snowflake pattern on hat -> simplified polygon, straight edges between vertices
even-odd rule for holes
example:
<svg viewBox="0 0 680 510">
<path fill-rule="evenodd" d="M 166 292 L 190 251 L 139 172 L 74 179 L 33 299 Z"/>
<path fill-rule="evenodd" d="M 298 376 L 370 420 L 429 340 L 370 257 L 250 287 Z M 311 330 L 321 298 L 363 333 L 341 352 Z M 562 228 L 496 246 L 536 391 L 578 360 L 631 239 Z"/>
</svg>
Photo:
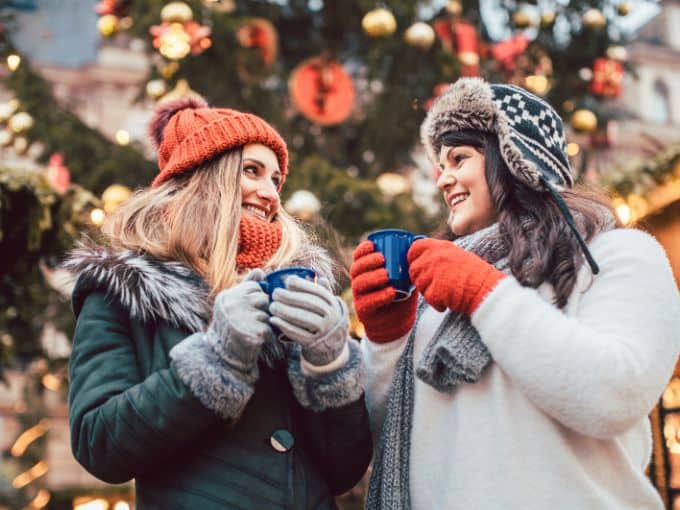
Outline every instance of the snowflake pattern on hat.
<svg viewBox="0 0 680 510">
<path fill-rule="evenodd" d="M 491 88 L 493 92 L 493 100 L 498 111 L 504 113 L 510 128 L 509 136 L 525 158 L 529 159 L 541 169 L 544 178 L 559 186 L 571 186 L 573 182 L 566 150 L 566 140 L 561 119 L 550 105 L 541 99 L 518 87 L 510 85 L 499 85 L 493 84 Z"/>
</svg>

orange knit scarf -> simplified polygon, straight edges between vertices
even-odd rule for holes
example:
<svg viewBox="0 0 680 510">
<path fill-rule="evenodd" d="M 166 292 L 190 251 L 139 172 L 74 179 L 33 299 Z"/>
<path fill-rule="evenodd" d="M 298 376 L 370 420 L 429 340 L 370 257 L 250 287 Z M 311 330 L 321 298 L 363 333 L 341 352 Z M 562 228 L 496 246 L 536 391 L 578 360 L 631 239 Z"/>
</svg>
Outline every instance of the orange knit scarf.
<svg viewBox="0 0 680 510">
<path fill-rule="evenodd" d="M 239 248 L 236 261 L 239 268 L 253 268 L 262 267 L 276 252 L 281 245 L 282 237 L 282 230 L 280 224 L 263 221 L 253 217 L 247 214 L 243 214 L 240 219 L 239 232 Z"/>
</svg>

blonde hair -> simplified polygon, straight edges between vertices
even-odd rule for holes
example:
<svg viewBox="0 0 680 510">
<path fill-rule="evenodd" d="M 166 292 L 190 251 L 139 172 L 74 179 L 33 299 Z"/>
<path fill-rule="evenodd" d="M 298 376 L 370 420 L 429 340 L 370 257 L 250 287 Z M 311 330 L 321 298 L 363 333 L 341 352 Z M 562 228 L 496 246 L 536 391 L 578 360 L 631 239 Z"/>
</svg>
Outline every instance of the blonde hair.
<svg viewBox="0 0 680 510">
<path fill-rule="evenodd" d="M 140 190 L 108 217 L 102 229 L 106 242 L 114 248 L 144 252 L 157 259 L 165 261 L 179 261 L 191 267 L 209 283 L 212 295 L 239 282 L 243 276 L 236 264 L 238 249 L 241 208 L 241 190 L 240 186 L 242 153 L 241 148 L 228 152 L 191 172 L 168 180 L 155 188 Z M 273 220 L 282 226 L 282 241 L 278 250 L 262 269 L 270 270 L 288 265 L 297 258 L 309 239 L 297 222 L 281 208 Z"/>
</svg>

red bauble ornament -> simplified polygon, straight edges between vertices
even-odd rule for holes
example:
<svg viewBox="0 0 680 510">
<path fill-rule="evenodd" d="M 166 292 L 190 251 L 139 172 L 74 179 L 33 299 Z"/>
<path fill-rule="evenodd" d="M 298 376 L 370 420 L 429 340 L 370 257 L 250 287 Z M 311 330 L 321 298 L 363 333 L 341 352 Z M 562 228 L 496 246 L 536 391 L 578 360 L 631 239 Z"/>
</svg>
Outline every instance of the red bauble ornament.
<svg viewBox="0 0 680 510">
<path fill-rule="evenodd" d="M 347 119 L 353 107 L 355 99 L 355 89 L 352 79 L 339 62 L 334 60 L 321 57 L 315 57 L 304 61 L 298 65 L 291 75 L 289 83 L 289 87 L 291 98 L 296 108 L 308 119 L 318 124 L 325 125 L 332 125 L 340 123 Z"/>
<path fill-rule="evenodd" d="M 276 29 L 268 20 L 260 18 L 254 18 L 245 22 L 237 31 L 236 35 L 239 42 L 244 48 L 255 48 L 259 50 L 262 61 L 267 67 L 275 62 L 278 54 L 278 37 Z"/>
<path fill-rule="evenodd" d="M 618 61 L 606 58 L 597 58 L 593 65 L 593 77 L 590 86 L 591 93 L 604 97 L 613 98 L 619 97 L 622 91 L 622 82 L 624 69 L 622 64 Z"/>
</svg>

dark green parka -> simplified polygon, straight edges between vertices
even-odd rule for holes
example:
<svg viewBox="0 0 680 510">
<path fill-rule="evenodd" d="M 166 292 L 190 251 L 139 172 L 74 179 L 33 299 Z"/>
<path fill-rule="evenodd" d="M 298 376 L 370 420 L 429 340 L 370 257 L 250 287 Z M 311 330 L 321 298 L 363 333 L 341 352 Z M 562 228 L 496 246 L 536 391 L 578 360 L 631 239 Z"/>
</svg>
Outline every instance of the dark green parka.
<svg viewBox="0 0 680 510">
<path fill-rule="evenodd" d="M 209 510 L 214 509 L 335 509 L 333 496 L 352 488 L 364 474 L 373 453 L 361 381 L 362 366 L 357 344 L 350 342 L 350 361 L 337 371 L 317 377 L 306 376 L 301 369 L 298 349 L 264 349 L 259 364 L 260 374 L 251 397 L 230 389 L 231 379 L 207 379 L 208 401 L 205 394 L 199 394 L 186 378 L 214 374 L 204 358 L 196 357 L 192 344 L 182 344 L 192 333 L 203 331 L 211 313 L 205 283 L 181 263 L 161 262 L 130 252 L 112 253 L 101 248 L 82 248 L 74 252 L 66 267 L 80 276 L 72 296 L 77 322 L 70 364 L 69 414 L 73 455 L 93 475 L 112 484 L 135 479 L 138 510 L 163 509 Z M 226 421 L 214 406 L 228 406 L 236 394 L 249 399 L 239 418 Z M 169 355 L 174 346 L 187 359 Z"/>
</svg>

